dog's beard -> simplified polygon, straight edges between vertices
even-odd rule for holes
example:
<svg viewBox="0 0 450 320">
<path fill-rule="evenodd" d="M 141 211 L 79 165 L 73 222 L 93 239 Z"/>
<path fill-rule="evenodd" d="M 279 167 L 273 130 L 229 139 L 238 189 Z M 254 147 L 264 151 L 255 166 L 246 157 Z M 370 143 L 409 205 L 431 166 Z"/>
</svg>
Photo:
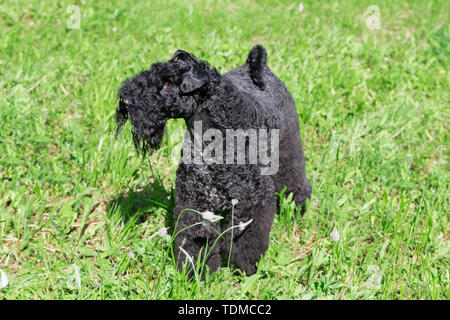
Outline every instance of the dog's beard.
<svg viewBox="0 0 450 320">
<path fill-rule="evenodd" d="M 165 125 L 167 119 L 163 118 L 155 119 L 157 112 L 148 110 L 143 108 L 130 108 L 120 103 L 116 111 L 116 122 L 117 126 L 116 133 L 116 138 L 120 133 L 122 128 L 130 117 L 132 125 L 132 131 L 133 141 L 137 152 L 145 156 L 147 152 L 151 152 L 159 148 L 163 137 Z"/>
<path fill-rule="evenodd" d="M 136 150 L 144 156 L 145 156 L 147 152 L 151 152 L 159 148 L 163 138 L 164 130 L 166 121 L 164 120 L 150 126 L 133 126 L 132 134 L 133 136 L 133 140 Z"/>
<path fill-rule="evenodd" d="M 120 103 L 116 110 L 116 124 L 117 126 L 115 135 L 116 139 L 120 133 L 122 128 L 128 119 L 128 111 L 126 107 Z"/>
</svg>

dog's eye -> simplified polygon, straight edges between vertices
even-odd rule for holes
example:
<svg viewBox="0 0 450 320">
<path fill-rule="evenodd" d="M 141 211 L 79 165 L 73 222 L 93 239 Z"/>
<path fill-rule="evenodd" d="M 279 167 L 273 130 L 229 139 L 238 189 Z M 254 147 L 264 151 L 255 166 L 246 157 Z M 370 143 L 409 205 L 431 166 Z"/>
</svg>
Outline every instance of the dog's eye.
<svg viewBox="0 0 450 320">
<path fill-rule="evenodd" d="M 164 85 L 164 89 L 168 91 L 170 91 L 172 89 L 170 85 L 167 83 Z"/>
<path fill-rule="evenodd" d="M 120 102 L 125 105 L 127 106 L 131 104 L 131 101 L 130 100 L 125 98 L 126 99 L 121 99 Z"/>
</svg>

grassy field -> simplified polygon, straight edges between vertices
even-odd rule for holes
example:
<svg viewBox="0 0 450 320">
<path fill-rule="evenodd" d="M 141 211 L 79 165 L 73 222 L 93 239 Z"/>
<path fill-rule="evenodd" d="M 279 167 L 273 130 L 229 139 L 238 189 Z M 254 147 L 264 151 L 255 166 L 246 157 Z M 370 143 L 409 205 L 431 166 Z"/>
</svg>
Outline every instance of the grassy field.
<svg viewBox="0 0 450 320">
<path fill-rule="evenodd" d="M 447 1 L 303 1 L 302 13 L 296 1 L 137 1 L 125 6 L 122 1 L 5 1 L 0 6 L 0 268 L 8 275 L 10 286 L 0 290 L 0 299 L 450 299 L 449 244 L 449 74 L 450 36 Z M 181 121 L 170 120 L 162 148 L 143 161 L 133 149 L 129 123 L 117 141 L 114 137 L 117 91 L 122 81 L 158 60 L 168 60 L 178 47 L 191 52 L 224 72 L 244 62 L 251 47 L 258 42 L 268 50 L 268 64 L 292 92 L 298 109 L 309 177 L 314 189 L 306 216 L 298 218 L 289 199 L 282 202 L 282 209 L 274 222 L 269 250 L 259 264 L 258 274 L 248 277 L 224 267 L 204 282 L 188 282 L 176 271 L 170 258 L 170 241 L 155 235 L 159 229 L 170 224 L 176 163 L 173 150 L 180 144 L 179 128 L 185 126 Z M 374 15 L 364 13 L 371 4 L 379 6 L 379 29 L 368 28 L 366 21 L 373 22 Z M 331 241 L 330 233 L 335 226 L 341 236 L 338 242 Z M 77 26 L 76 7 L 81 15 Z"/>
</svg>

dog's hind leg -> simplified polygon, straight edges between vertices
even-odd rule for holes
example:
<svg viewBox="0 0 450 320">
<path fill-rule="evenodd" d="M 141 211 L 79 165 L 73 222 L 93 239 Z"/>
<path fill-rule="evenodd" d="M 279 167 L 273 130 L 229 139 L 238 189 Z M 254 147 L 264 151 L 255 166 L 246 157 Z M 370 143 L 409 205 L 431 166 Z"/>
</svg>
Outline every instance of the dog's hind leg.
<svg viewBox="0 0 450 320">
<path fill-rule="evenodd" d="M 270 236 L 270 232 L 276 207 L 275 196 L 269 204 L 251 209 L 237 209 L 233 218 L 233 225 L 237 226 L 242 223 L 248 222 L 251 218 L 253 221 L 241 231 L 239 227 L 233 228 L 233 241 L 231 244 L 231 230 L 227 231 L 224 238 L 223 245 L 223 258 L 227 260 L 229 256 L 231 264 L 245 272 L 248 277 L 257 272 L 256 264 L 267 250 L 269 245 Z M 227 215 L 227 227 L 231 227 L 231 213 Z"/>
<path fill-rule="evenodd" d="M 220 227 L 219 223 L 213 223 L 207 228 L 201 223 L 202 219 L 199 213 L 182 209 L 197 207 L 194 205 L 189 205 L 183 202 L 183 205 L 175 205 L 174 212 L 179 213 L 173 217 L 176 222 L 176 236 L 174 240 L 174 252 L 177 263 L 178 270 L 181 272 L 185 267 L 190 280 L 194 275 L 193 268 L 197 268 L 197 263 L 200 262 L 200 267 L 196 272 L 201 273 L 201 280 L 205 279 L 206 266 L 208 266 L 210 274 L 214 272 L 221 266 L 221 240 L 216 241 L 220 232 Z"/>
<path fill-rule="evenodd" d="M 201 280 L 205 280 L 206 271 L 206 266 L 208 266 L 210 274 L 214 273 L 221 266 L 221 250 L 220 246 L 222 242 L 218 241 L 214 244 L 217 237 L 211 238 L 196 237 L 192 235 L 184 235 L 175 239 L 175 246 L 174 251 L 178 269 L 181 272 L 185 267 L 187 271 L 187 278 L 191 280 L 194 275 L 194 272 L 200 276 Z"/>
<path fill-rule="evenodd" d="M 301 215 L 306 211 L 305 203 L 307 198 L 309 198 L 312 190 L 311 186 L 305 175 L 305 163 L 301 140 L 298 134 L 292 134 L 287 141 L 281 141 L 280 146 L 279 171 L 274 177 L 274 181 L 276 192 L 281 192 L 284 186 L 286 186 L 285 196 L 289 195 L 289 193 L 293 192 L 293 199 L 297 206 L 301 206 Z M 277 203 L 277 212 L 279 212 L 279 203 Z M 292 145 L 297 146 L 295 149 Z"/>
</svg>

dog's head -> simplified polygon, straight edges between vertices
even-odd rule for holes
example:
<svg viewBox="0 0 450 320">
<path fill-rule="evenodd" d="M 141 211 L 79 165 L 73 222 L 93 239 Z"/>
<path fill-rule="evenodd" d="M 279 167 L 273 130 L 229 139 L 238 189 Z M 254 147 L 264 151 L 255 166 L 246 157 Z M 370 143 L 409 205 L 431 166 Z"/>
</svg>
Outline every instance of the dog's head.
<svg viewBox="0 0 450 320">
<path fill-rule="evenodd" d="M 119 104 L 116 110 L 117 135 L 129 117 L 131 119 L 133 140 L 137 150 L 145 153 L 150 150 L 158 148 L 162 140 L 165 123 L 169 118 L 189 118 L 195 110 L 196 103 L 193 95 L 210 82 L 210 67 L 206 62 L 197 60 L 195 56 L 179 49 L 168 62 L 158 62 L 153 64 L 150 69 L 142 72 L 124 82 L 119 92 Z"/>
</svg>

